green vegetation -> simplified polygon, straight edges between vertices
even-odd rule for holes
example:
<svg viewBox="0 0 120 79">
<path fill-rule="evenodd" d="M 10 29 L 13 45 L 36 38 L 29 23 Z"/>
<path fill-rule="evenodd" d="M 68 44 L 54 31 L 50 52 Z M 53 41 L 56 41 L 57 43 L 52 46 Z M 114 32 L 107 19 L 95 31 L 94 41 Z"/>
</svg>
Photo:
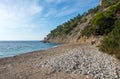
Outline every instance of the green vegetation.
<svg viewBox="0 0 120 79">
<path fill-rule="evenodd" d="M 94 36 L 101 35 L 105 36 L 106 37 L 102 40 L 100 45 L 99 46 L 101 51 L 105 52 L 109 54 L 114 55 L 119 59 L 120 59 L 120 20 L 118 16 L 117 17 L 117 13 L 119 13 L 120 9 L 120 2 L 119 2 L 114 5 L 108 7 L 104 12 L 100 12 L 98 11 L 94 17 L 90 20 L 90 22 L 89 26 L 85 28 L 82 32 L 83 35 L 87 36 L 96 35 Z"/>
<path fill-rule="evenodd" d="M 120 19 L 118 20 L 116 20 L 114 26 L 115 28 L 108 34 L 109 35 L 105 37 L 102 41 L 100 46 L 100 50 L 101 50 L 107 53 L 114 55 L 118 58 L 120 59 Z"/>
<path fill-rule="evenodd" d="M 103 8 L 105 8 L 114 4 L 118 2 L 120 2 L 120 0 L 104 0 L 103 4 L 102 5 Z"/>
<path fill-rule="evenodd" d="M 51 31 L 49 35 L 47 36 L 50 37 L 52 36 L 53 37 L 65 35 L 69 34 L 77 25 L 79 23 L 83 23 L 87 21 L 86 15 L 87 17 L 88 14 L 92 14 L 93 15 L 94 14 L 99 10 L 100 6 L 98 6 L 94 8 L 89 10 L 87 13 L 83 13 L 82 15 L 78 14 L 77 16 L 72 19 L 71 19 L 67 22 L 66 22 L 61 25 L 57 26 L 57 28 Z"/>
<path fill-rule="evenodd" d="M 87 21 L 86 15 L 85 17 L 84 15 L 81 19 L 81 23 L 83 23 Z"/>
<path fill-rule="evenodd" d="M 119 15 L 120 7 L 120 2 L 116 3 L 117 4 L 112 3 L 115 5 L 113 5 L 109 3 L 108 3 L 104 6 L 112 5 L 110 6 L 104 11 L 102 12 L 98 11 L 97 10 L 95 15 L 90 21 L 88 27 L 85 28 L 82 32 L 83 35 L 87 36 L 96 35 L 94 36 L 101 35 L 105 36 L 106 37 L 102 40 L 100 45 L 99 46 L 100 50 L 109 54 L 114 55 L 119 59 L 120 59 L 120 18 L 118 18 L 116 14 L 118 13 Z M 118 0 L 114 0 L 116 1 Z M 91 14 L 91 11 L 90 12 Z"/>
<path fill-rule="evenodd" d="M 83 30 L 82 29 L 82 33 L 81 31 L 82 35 L 88 36 L 88 37 L 92 35 L 94 35 L 94 33 L 95 29 L 96 31 L 95 26 L 89 26 Z"/>
<path fill-rule="evenodd" d="M 70 33 L 71 30 L 75 27 L 76 27 L 81 18 L 81 15 L 77 15 L 77 16 L 72 19 L 71 19 L 67 22 L 63 23 L 63 24 L 58 26 L 56 29 L 52 30 L 50 34 L 47 36 L 56 36 L 65 35 L 69 33 Z"/>
<path fill-rule="evenodd" d="M 101 6 L 98 6 L 96 7 L 89 10 L 88 11 L 87 15 L 88 14 L 94 14 L 99 11 L 100 7 Z"/>
<path fill-rule="evenodd" d="M 120 2 L 116 4 L 109 7 L 106 11 L 102 12 L 97 12 L 95 16 L 90 20 L 90 25 L 92 26 L 90 26 L 84 30 L 83 30 L 82 34 L 83 32 L 83 35 L 88 35 L 86 36 L 95 35 L 106 35 L 110 32 L 111 32 L 114 27 L 113 27 L 115 20 L 117 20 L 116 14 L 119 10 L 120 12 Z"/>
<path fill-rule="evenodd" d="M 72 19 L 71 19 L 67 22 L 66 22 L 61 25 L 59 25 L 56 29 L 51 31 L 52 32 L 48 35 L 48 39 L 50 37 L 54 37 L 67 35 L 71 33 L 71 32 L 78 24 L 79 23 L 83 23 L 87 21 L 88 21 L 87 15 L 94 15 L 91 19 L 89 23 L 88 25 L 87 23 L 87 27 L 83 28 L 85 29 L 81 31 L 83 32 L 81 32 L 83 36 L 87 36 L 90 37 L 92 35 L 96 36 L 101 35 L 105 37 L 101 42 L 101 44 L 99 46 L 100 50 L 109 54 L 115 55 L 116 57 L 120 59 L 120 17 L 119 19 L 120 13 L 120 2 L 119 2 L 120 0 L 104 0 L 104 4 L 103 2 L 102 6 L 98 6 L 95 8 L 89 10 L 88 13 L 84 13 L 82 16 L 80 15 L 77 16 Z M 78 29 L 77 32 L 79 31 Z"/>
</svg>

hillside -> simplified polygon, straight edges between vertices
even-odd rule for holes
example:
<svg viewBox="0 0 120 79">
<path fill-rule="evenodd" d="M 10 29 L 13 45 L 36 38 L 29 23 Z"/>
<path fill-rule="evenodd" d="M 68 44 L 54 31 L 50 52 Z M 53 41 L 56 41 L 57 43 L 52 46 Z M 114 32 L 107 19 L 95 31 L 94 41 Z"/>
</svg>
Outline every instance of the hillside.
<svg viewBox="0 0 120 79">
<path fill-rule="evenodd" d="M 51 33 L 47 35 L 47 38 L 45 38 L 45 41 L 49 42 L 62 43 L 71 43 L 80 41 L 80 39 L 82 36 L 82 30 L 85 30 L 83 29 L 89 25 L 89 21 L 93 15 L 94 14 L 90 14 L 86 15 L 88 14 L 82 14 L 84 15 L 79 15 L 76 17 L 67 22 L 66 22 L 59 26 L 55 29 L 51 31 Z"/>
<path fill-rule="evenodd" d="M 88 12 L 81 15 L 80 14 L 75 17 L 74 18 L 69 20 L 69 21 L 62 24 L 58 26 L 57 27 L 56 29 L 52 30 L 50 34 L 48 34 L 44 41 L 46 42 L 63 43 L 86 43 L 95 44 L 99 45 L 100 50 L 116 56 L 118 58 L 120 58 L 120 25 L 120 0 L 100 0 L 100 5 L 94 8 L 89 10 Z"/>
</svg>

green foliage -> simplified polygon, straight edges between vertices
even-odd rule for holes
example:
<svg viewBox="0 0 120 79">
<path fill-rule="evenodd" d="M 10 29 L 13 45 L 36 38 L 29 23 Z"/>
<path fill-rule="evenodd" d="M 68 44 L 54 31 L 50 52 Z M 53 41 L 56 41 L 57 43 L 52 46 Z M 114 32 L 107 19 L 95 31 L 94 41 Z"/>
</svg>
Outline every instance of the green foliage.
<svg viewBox="0 0 120 79">
<path fill-rule="evenodd" d="M 89 28 L 82 31 L 82 34 L 86 36 L 89 36 L 95 33 L 94 31 L 96 30 L 95 27 L 96 26 L 88 26 Z"/>
<path fill-rule="evenodd" d="M 101 24 L 102 22 L 103 24 L 103 21 L 105 18 L 104 14 L 101 12 L 100 12 L 96 13 L 96 15 L 89 21 L 93 24 L 96 25 L 96 26 Z"/>
<path fill-rule="evenodd" d="M 120 59 L 120 19 L 118 20 L 116 20 L 114 25 L 114 29 L 108 34 L 108 36 L 103 39 L 100 46 L 100 50 L 103 50 L 101 51 L 106 52 L 110 54 L 114 55 L 118 58 Z"/>
<path fill-rule="evenodd" d="M 119 10 L 120 12 L 120 2 L 116 3 L 118 4 L 108 7 L 108 10 L 105 12 L 104 13 L 105 16 L 108 17 L 115 17 L 115 15 Z"/>
<path fill-rule="evenodd" d="M 80 15 L 77 16 L 72 19 L 71 19 L 67 22 L 63 23 L 63 24 L 58 26 L 55 30 L 52 30 L 50 34 L 49 33 L 48 37 L 53 37 L 65 35 L 69 34 L 73 29 L 77 26 L 78 22 L 86 22 L 87 20 L 86 15 L 91 14 L 96 14 L 90 21 L 89 25 L 83 30 L 82 31 L 82 35 L 90 36 L 93 35 L 105 35 L 105 37 L 101 42 L 100 46 L 99 46 L 101 51 L 105 52 L 109 54 L 115 55 L 116 57 L 120 59 L 120 19 L 116 16 L 117 12 L 118 14 L 120 10 L 120 2 L 119 2 L 120 0 L 104 0 L 104 2 L 102 6 L 98 6 L 95 8 L 89 10 L 88 13 L 84 13 L 82 16 Z M 100 12 L 101 8 L 102 7 L 108 7 L 104 12 Z M 79 31 L 78 29 L 77 33 Z"/>
<path fill-rule="evenodd" d="M 81 15 L 78 14 L 77 16 L 72 19 L 71 19 L 67 22 L 63 23 L 63 24 L 58 26 L 56 29 L 52 30 L 50 34 L 47 36 L 56 36 L 68 34 L 74 27 L 76 27 L 81 18 Z"/>
<path fill-rule="evenodd" d="M 102 5 L 103 8 L 105 8 L 112 5 L 118 3 L 116 2 L 120 2 L 120 0 L 104 0 L 103 4 Z"/>
<path fill-rule="evenodd" d="M 88 32 L 90 36 L 92 34 L 97 35 L 102 35 L 107 34 L 111 31 L 112 27 L 112 26 L 114 23 L 114 19 L 113 19 L 109 17 L 104 16 L 104 13 L 98 12 L 95 17 L 93 17 L 90 21 L 90 22 L 92 25 L 93 26 L 89 27 L 88 28 L 86 31 L 87 34 Z"/>
<path fill-rule="evenodd" d="M 119 2 L 116 4 L 111 6 L 104 12 L 97 12 L 95 16 L 90 20 L 91 27 L 89 27 L 83 31 L 83 35 L 106 35 L 110 32 L 111 32 L 114 27 L 113 26 L 116 19 L 115 20 L 116 14 L 119 10 L 120 12 L 120 2 Z"/>
<path fill-rule="evenodd" d="M 83 23 L 87 21 L 86 15 L 85 17 L 84 15 L 81 19 L 81 23 Z"/>
<path fill-rule="evenodd" d="M 87 15 L 88 14 L 95 14 L 100 8 L 100 6 L 98 6 L 96 7 L 89 10 L 88 11 Z"/>
</svg>

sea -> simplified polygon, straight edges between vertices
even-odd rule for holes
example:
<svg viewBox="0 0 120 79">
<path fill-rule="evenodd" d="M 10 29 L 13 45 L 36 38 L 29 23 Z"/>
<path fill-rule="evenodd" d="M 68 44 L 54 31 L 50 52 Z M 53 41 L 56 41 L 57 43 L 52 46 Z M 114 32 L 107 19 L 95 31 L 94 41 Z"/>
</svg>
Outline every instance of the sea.
<svg viewBox="0 0 120 79">
<path fill-rule="evenodd" d="M 39 41 L 0 41 L 0 58 L 10 57 L 25 53 L 36 51 L 41 50 L 43 50 L 55 47 L 56 46 L 58 46 L 58 44 L 52 43 L 46 43 Z"/>
</svg>

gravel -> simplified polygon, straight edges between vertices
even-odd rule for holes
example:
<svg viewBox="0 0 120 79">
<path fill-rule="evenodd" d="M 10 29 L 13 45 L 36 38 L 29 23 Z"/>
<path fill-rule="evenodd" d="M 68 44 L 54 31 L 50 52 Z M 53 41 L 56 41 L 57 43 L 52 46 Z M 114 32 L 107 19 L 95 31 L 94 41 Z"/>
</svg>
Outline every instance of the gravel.
<svg viewBox="0 0 120 79">
<path fill-rule="evenodd" d="M 55 70 L 60 71 L 64 71 L 68 73 L 81 74 L 85 75 L 89 75 L 93 77 L 95 79 L 120 79 L 120 64 L 118 60 L 111 56 L 106 54 L 99 51 L 98 50 L 96 47 L 88 46 L 80 46 L 70 49 L 66 49 L 65 53 L 63 53 L 59 55 L 53 57 L 42 61 L 38 64 L 40 64 L 40 66 L 45 67 L 50 66 L 54 68 Z"/>
</svg>

